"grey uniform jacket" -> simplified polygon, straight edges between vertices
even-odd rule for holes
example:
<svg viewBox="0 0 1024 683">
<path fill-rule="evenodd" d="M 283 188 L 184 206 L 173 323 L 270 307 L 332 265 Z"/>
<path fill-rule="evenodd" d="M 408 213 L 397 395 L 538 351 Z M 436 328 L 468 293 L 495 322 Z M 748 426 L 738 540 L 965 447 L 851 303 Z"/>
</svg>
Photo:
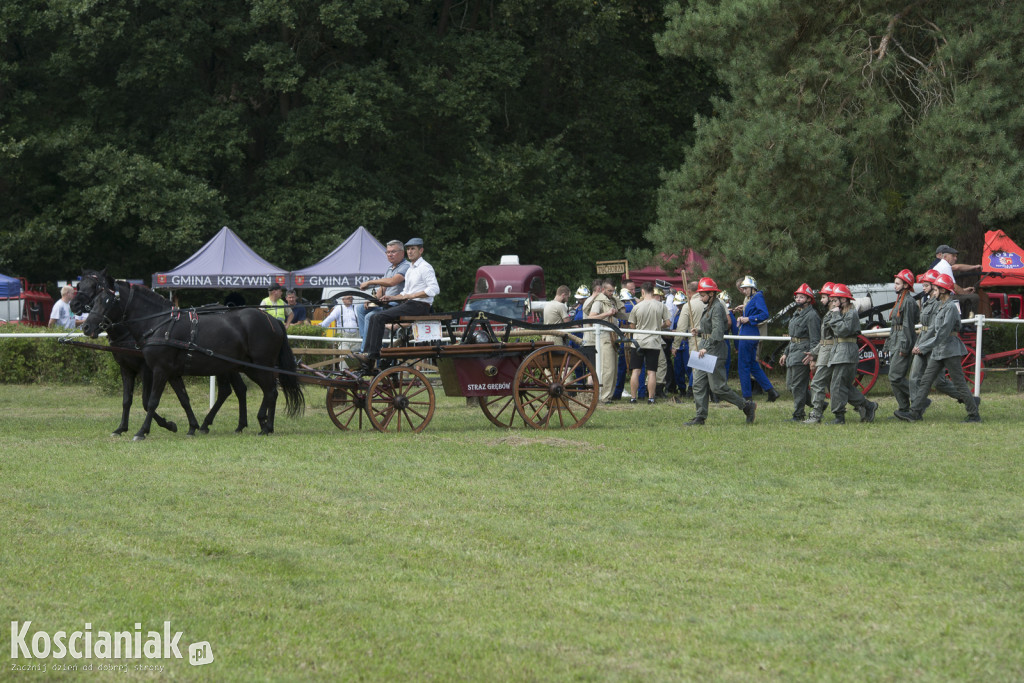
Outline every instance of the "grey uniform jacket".
<svg viewBox="0 0 1024 683">
<path fill-rule="evenodd" d="M 786 362 L 786 367 L 801 365 L 803 360 L 804 354 L 819 344 L 821 332 L 821 319 L 812 304 L 798 309 L 790 319 L 788 327 L 788 333 L 791 338 L 785 350 Z"/>
<path fill-rule="evenodd" d="M 819 334 L 819 343 L 810 349 L 811 353 L 815 356 L 815 363 L 820 367 L 827 367 L 835 342 L 835 336 L 831 329 L 830 325 L 832 318 L 836 315 L 835 311 L 828 309 L 822 319 Z"/>
<path fill-rule="evenodd" d="M 921 327 L 915 345 L 919 347 L 923 343 L 930 337 L 934 335 L 933 323 L 935 315 L 938 309 L 939 301 L 931 297 L 926 297 L 922 302 L 919 320 Z"/>
<path fill-rule="evenodd" d="M 697 349 L 706 349 L 708 353 L 723 359 L 726 354 L 726 344 L 724 337 L 729 329 L 728 315 L 724 304 L 715 297 L 702 313 L 698 328 L 699 336 Z"/>
<path fill-rule="evenodd" d="M 857 363 L 859 359 L 859 344 L 856 338 L 860 331 L 859 313 L 855 305 L 845 313 L 836 310 L 829 322 L 830 328 L 836 339 L 836 343 L 832 350 L 828 363 L 829 366 L 846 363 Z"/>
<path fill-rule="evenodd" d="M 927 333 L 919 340 L 917 345 L 922 353 L 930 353 L 934 361 L 954 357 L 966 356 L 967 350 L 957 333 L 960 325 L 960 313 L 954 300 L 951 296 L 945 303 L 939 302 Z"/>
<path fill-rule="evenodd" d="M 884 345 L 883 349 L 891 354 L 899 353 L 905 356 L 910 354 L 916 343 L 917 334 L 916 329 L 920 314 L 918 306 L 911 293 L 907 292 L 902 295 L 902 301 L 898 300 L 896 306 L 890 311 L 890 335 Z"/>
</svg>

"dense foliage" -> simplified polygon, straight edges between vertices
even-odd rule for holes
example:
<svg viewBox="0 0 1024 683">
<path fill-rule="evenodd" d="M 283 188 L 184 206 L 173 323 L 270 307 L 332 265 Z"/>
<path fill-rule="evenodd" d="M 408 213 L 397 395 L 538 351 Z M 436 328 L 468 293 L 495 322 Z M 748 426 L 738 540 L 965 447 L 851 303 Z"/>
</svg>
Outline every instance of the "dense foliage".
<svg viewBox="0 0 1024 683">
<path fill-rule="evenodd" d="M 642 244 L 644 230 L 654 219 L 659 170 L 677 165 L 692 137 L 692 122 L 715 85 L 686 60 L 658 56 L 652 37 L 666 28 L 662 3 L 624 0 L 441 0 L 252 0 L 215 3 L 180 0 L 31 3 L 20 0 L 0 7 L 0 231 L 0 269 L 39 280 L 66 278 L 86 267 L 106 267 L 119 275 L 144 278 L 178 264 L 226 223 L 265 258 L 287 270 L 311 265 L 362 224 L 380 239 L 424 237 L 450 304 L 471 289 L 474 269 L 508 252 L 544 266 L 552 283 L 583 281 L 598 259 L 619 258 L 626 247 Z"/>
<path fill-rule="evenodd" d="M 669 6 L 670 24 L 657 41 L 665 56 L 704 61 L 728 90 L 727 96 L 714 99 L 714 115 L 699 118 L 695 142 L 679 168 L 666 176 L 660 195 L 658 220 L 647 237 L 667 251 L 689 246 L 713 256 L 727 273 L 753 272 L 788 293 L 800 280 L 884 281 L 904 266 L 918 271 L 929 264 L 938 243 L 958 245 L 965 263 L 978 263 L 985 229 L 1000 229 L 1019 236 L 1024 210 L 1024 113 L 1019 96 L 1024 88 L 1024 5 L 1003 0 L 974 2 L 799 0 L 699 0 Z"/>
</svg>

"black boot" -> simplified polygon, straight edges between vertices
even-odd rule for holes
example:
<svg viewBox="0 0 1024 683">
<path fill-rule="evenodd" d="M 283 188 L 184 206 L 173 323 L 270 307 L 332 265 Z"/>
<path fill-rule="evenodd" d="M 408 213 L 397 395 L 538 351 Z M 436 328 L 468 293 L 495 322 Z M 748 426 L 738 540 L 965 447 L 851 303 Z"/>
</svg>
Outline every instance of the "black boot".
<svg viewBox="0 0 1024 683">
<path fill-rule="evenodd" d="M 756 409 L 757 405 L 755 402 L 748 400 L 743 407 L 743 411 L 746 416 L 746 424 L 753 424 L 755 420 Z"/>
<path fill-rule="evenodd" d="M 921 413 L 912 409 L 908 411 L 903 411 L 897 410 L 894 414 L 898 419 L 909 422 L 922 421 Z"/>
<path fill-rule="evenodd" d="M 705 419 L 700 417 L 696 417 L 685 423 L 684 422 L 684 426 L 703 426 L 705 423 Z"/>
<path fill-rule="evenodd" d="M 877 402 L 873 402 L 869 401 L 861 417 L 861 421 L 870 423 L 874 421 L 876 412 L 879 405 Z"/>
<path fill-rule="evenodd" d="M 773 388 L 768 390 L 768 402 L 771 403 L 775 402 L 780 396 L 779 392 Z"/>
<path fill-rule="evenodd" d="M 845 413 L 836 413 L 833 420 L 830 421 L 826 424 L 838 425 L 842 425 L 846 423 L 845 418 Z"/>
</svg>

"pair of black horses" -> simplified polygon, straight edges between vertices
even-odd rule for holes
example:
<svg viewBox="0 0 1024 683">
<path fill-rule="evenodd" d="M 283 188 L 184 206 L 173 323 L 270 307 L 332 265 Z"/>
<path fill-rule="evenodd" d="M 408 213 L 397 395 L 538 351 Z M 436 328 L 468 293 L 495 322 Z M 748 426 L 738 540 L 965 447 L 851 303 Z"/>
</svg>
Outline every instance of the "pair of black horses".
<svg viewBox="0 0 1024 683">
<path fill-rule="evenodd" d="M 246 387 L 239 373 L 244 373 L 263 390 L 263 399 L 257 415 L 262 435 L 273 433 L 279 384 L 285 396 L 287 416 L 294 417 L 303 410 L 304 397 L 295 371 L 296 363 L 283 323 L 259 310 L 243 308 L 177 309 L 167 300 L 145 287 L 114 280 L 103 271 L 83 271 L 77 293 L 70 305 L 75 315 L 88 314 L 81 331 L 92 339 L 107 331 L 110 345 L 127 350 L 114 355 L 121 369 L 123 388 L 122 422 L 114 435 L 128 430 L 128 416 L 134 392 L 135 378 L 141 373 L 143 381 L 143 404 L 148 412 L 134 440 L 144 440 L 153 421 L 171 431 L 177 431 L 177 426 L 156 414 L 166 384 L 172 386 L 188 418 L 190 436 L 198 430 L 205 433 L 222 405 L 234 389 L 239 401 L 238 433 L 247 426 Z M 217 400 L 200 426 L 192 410 L 182 377 L 188 375 L 211 375 L 217 377 Z"/>
</svg>

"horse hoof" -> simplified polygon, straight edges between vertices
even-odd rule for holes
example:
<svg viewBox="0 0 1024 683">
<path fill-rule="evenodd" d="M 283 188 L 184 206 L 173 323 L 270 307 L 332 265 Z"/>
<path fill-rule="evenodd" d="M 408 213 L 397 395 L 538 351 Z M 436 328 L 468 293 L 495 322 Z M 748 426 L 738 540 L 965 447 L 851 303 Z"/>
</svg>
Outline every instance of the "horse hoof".
<svg viewBox="0 0 1024 683">
<path fill-rule="evenodd" d="M 237 427 L 235 431 L 236 434 L 240 434 L 244 432 L 245 427 Z"/>
<path fill-rule="evenodd" d="M 146 437 L 145 435 L 136 435 L 133 437 L 133 441 L 140 442 L 138 441 L 143 441 L 147 438 Z"/>
<path fill-rule="evenodd" d="M 178 430 L 176 423 L 171 421 L 168 421 L 166 428 L 169 432 L 176 433 Z"/>
<path fill-rule="evenodd" d="M 124 432 L 120 431 L 115 431 L 111 433 L 112 438 L 113 437 L 117 437 L 121 436 Z"/>
<path fill-rule="evenodd" d="M 201 428 L 200 427 L 199 432 L 204 435 L 209 434 L 209 428 Z"/>
</svg>

